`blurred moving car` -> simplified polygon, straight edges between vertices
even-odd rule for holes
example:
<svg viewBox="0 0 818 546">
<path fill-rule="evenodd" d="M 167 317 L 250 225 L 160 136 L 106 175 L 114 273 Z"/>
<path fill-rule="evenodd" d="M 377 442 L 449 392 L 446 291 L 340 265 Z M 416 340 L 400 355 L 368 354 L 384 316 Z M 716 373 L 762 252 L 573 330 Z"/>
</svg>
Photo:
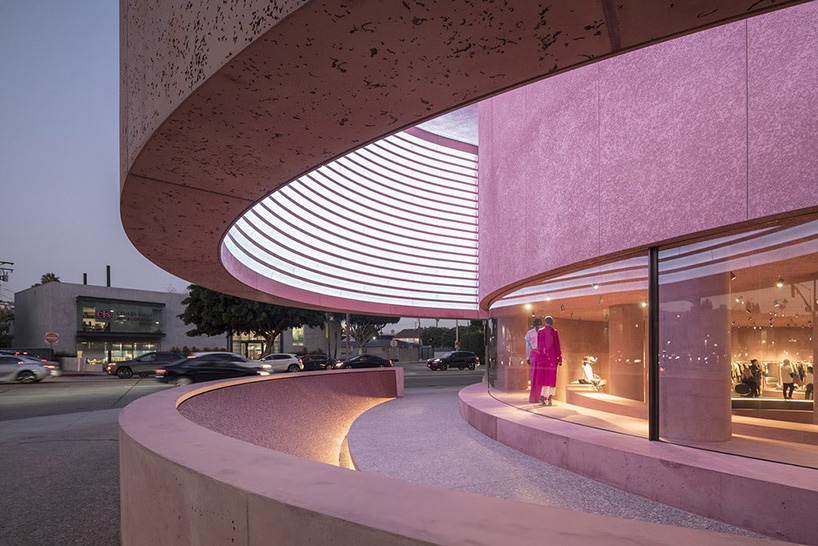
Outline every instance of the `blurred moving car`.
<svg viewBox="0 0 818 546">
<path fill-rule="evenodd" d="M 29 364 L 37 365 L 46 368 L 49 372 L 51 377 L 58 377 L 62 375 L 62 370 L 58 362 L 41 359 L 33 356 L 21 355 L 16 355 L 17 358 L 24 360 Z"/>
<path fill-rule="evenodd" d="M 134 359 L 109 363 L 106 367 L 107 374 L 115 375 L 121 379 L 127 379 L 136 375 L 141 377 L 152 375 L 157 367 L 167 365 L 186 358 L 183 353 L 175 352 L 164 352 L 163 351 L 146 353 Z"/>
<path fill-rule="evenodd" d="M 297 372 L 304 369 L 304 365 L 302 361 L 297 355 L 288 353 L 274 353 L 260 357 L 261 367 L 266 370 L 276 372 Z"/>
<path fill-rule="evenodd" d="M 173 364 L 155 369 L 156 378 L 159 382 L 180 385 L 187 385 L 192 383 L 218 380 L 231 378 L 264 375 L 270 375 L 269 371 L 263 370 L 259 367 L 250 367 L 241 362 L 237 362 L 224 358 L 222 354 L 207 354 L 198 357 L 186 358 Z"/>
<path fill-rule="evenodd" d="M 186 358 L 196 358 L 206 356 L 210 356 L 239 365 L 252 368 L 259 367 L 263 367 L 261 362 L 257 360 L 251 360 L 239 354 L 225 351 L 211 351 L 207 352 L 194 352 Z"/>
<path fill-rule="evenodd" d="M 460 370 L 468 369 L 473 370 L 480 365 L 479 357 L 474 352 L 466 351 L 453 351 L 445 353 L 439 357 L 432 358 L 427 360 L 427 367 L 434 371 L 439 370 L 444 371 L 451 367 L 456 367 Z"/>
<path fill-rule="evenodd" d="M 393 360 L 374 355 L 362 354 L 336 364 L 336 367 L 345 369 L 356 368 L 392 367 L 392 361 Z"/>
<path fill-rule="evenodd" d="M 17 356 L 5 355 L 0 355 L 0 382 L 8 382 L 33 383 L 51 376 L 51 370 L 41 365 Z"/>
<path fill-rule="evenodd" d="M 335 369 L 336 363 L 334 359 L 323 354 L 307 354 L 300 358 L 303 366 L 302 370 L 308 371 L 327 370 Z"/>
</svg>

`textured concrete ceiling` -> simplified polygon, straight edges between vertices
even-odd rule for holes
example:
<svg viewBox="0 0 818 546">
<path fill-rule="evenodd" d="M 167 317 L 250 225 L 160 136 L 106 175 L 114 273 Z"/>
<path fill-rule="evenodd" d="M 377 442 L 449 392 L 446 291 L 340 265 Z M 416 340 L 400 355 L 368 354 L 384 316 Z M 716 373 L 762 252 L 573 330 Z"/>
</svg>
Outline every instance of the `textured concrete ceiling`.
<svg viewBox="0 0 818 546">
<path fill-rule="evenodd" d="M 700 0 L 672 3 L 649 0 L 582 0 L 550 3 L 459 0 L 400 1 L 366 0 L 352 3 L 339 0 L 218 2 L 209 0 L 122 0 L 121 115 L 123 177 L 120 208 L 124 229 L 137 249 L 161 267 L 192 282 L 243 297 L 293 305 L 301 304 L 235 280 L 221 263 L 220 244 L 228 229 L 244 211 L 279 187 L 329 161 L 377 139 L 516 86 L 676 36 L 793 4 L 798 0 Z M 465 135 L 468 112 L 437 123 Z M 435 309 L 418 310 L 418 316 L 444 317 Z M 344 308 L 355 310 L 357 303 L 351 299 Z"/>
</svg>

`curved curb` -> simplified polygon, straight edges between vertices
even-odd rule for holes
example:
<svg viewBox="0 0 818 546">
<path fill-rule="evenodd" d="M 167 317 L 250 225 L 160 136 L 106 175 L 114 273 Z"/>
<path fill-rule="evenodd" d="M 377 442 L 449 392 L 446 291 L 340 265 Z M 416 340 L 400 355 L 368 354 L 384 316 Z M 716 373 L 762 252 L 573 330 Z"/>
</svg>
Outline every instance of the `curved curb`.
<svg viewBox="0 0 818 546">
<path fill-rule="evenodd" d="M 662 503 L 777 538 L 808 544 L 818 544 L 818 539 L 809 525 L 805 525 L 801 507 L 818 505 L 818 470 L 809 469 L 706 451 L 619 434 L 548 418 L 521 410 L 498 401 L 489 395 L 485 383 L 462 388 L 458 396 L 460 416 L 471 426 L 499 442 L 546 462 Z"/>
</svg>

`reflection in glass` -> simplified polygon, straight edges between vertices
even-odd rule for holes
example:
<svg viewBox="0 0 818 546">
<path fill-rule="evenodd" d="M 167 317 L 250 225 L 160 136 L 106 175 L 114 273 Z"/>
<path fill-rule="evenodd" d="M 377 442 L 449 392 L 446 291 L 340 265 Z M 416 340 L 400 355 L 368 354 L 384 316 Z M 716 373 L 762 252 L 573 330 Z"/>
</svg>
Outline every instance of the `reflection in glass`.
<svg viewBox="0 0 818 546">
<path fill-rule="evenodd" d="M 660 329 L 660 434 L 665 440 L 804 465 L 818 466 L 818 427 L 814 423 L 811 374 L 816 348 L 815 314 L 818 271 L 818 220 L 795 225 L 780 225 L 660 251 L 659 271 Z"/>
<path fill-rule="evenodd" d="M 494 397 L 528 411 L 622 433 L 647 436 L 646 378 L 647 320 L 647 257 L 639 256 L 543 280 L 521 288 L 494 303 L 490 309 L 495 319 L 490 322 L 489 343 L 489 389 Z M 558 367 L 554 406 L 543 406 L 535 392 L 534 403 L 530 402 L 532 369 L 526 334 L 531 338 L 535 320 L 544 320 L 546 316 L 552 317 L 560 339 L 563 365 Z"/>
</svg>

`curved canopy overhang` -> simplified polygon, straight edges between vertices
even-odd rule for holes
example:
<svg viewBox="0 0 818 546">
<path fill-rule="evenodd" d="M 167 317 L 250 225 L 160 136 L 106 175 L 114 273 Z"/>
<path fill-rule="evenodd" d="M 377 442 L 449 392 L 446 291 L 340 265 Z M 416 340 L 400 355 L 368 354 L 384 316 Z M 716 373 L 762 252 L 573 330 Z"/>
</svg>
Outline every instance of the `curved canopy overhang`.
<svg viewBox="0 0 818 546">
<path fill-rule="evenodd" d="M 450 284 L 439 292 L 431 287 L 445 276 L 425 263 L 396 271 L 392 283 L 380 284 L 374 261 L 362 253 L 331 257 L 343 234 L 350 236 L 344 215 L 362 217 L 363 202 L 345 201 L 345 211 L 328 204 L 319 182 L 343 199 L 367 186 L 361 177 L 345 189 L 343 179 L 324 176 L 351 158 L 337 159 L 353 151 L 363 157 L 373 151 L 361 147 L 391 145 L 413 133 L 394 134 L 445 112 L 521 84 L 669 38 L 800 2 L 796 1 L 704 0 L 693 3 L 668 4 L 638 0 L 588 0 L 544 6 L 533 2 L 514 3 L 421 2 L 250 1 L 226 11 L 221 3 L 198 1 L 125 0 L 122 11 L 122 171 L 121 214 L 126 233 L 137 248 L 159 266 L 194 283 L 242 297 L 297 306 L 419 316 L 477 318 L 485 314 L 487 302 L 476 304 Z M 302 234 L 320 235 L 306 227 L 307 218 L 289 215 L 289 222 L 270 221 L 294 210 L 286 204 L 310 192 L 330 216 L 321 233 L 337 237 L 336 247 L 322 247 L 320 255 L 311 255 L 308 266 L 278 278 L 238 249 L 242 234 L 255 229 L 254 244 L 282 276 L 284 257 L 296 262 L 294 251 L 319 241 L 302 238 L 290 229 L 299 224 Z M 417 222 L 429 215 L 431 204 L 412 199 L 417 208 L 397 206 L 397 196 L 409 186 L 393 187 L 389 211 L 395 215 L 391 233 L 405 242 L 421 237 L 430 253 L 439 240 L 422 236 Z M 468 246 L 468 222 L 455 228 L 436 219 L 431 233 Z M 386 225 L 382 220 L 365 225 L 368 237 Z M 332 275 L 318 264 L 341 259 Z M 368 266 L 350 277 L 351 264 L 364 260 Z M 470 276 L 457 286 L 468 291 L 477 279 Z M 458 257 L 473 272 L 470 253 Z M 297 209 L 312 214 L 316 210 L 301 201 Z M 294 180 L 286 193 L 274 191 Z"/>
</svg>

